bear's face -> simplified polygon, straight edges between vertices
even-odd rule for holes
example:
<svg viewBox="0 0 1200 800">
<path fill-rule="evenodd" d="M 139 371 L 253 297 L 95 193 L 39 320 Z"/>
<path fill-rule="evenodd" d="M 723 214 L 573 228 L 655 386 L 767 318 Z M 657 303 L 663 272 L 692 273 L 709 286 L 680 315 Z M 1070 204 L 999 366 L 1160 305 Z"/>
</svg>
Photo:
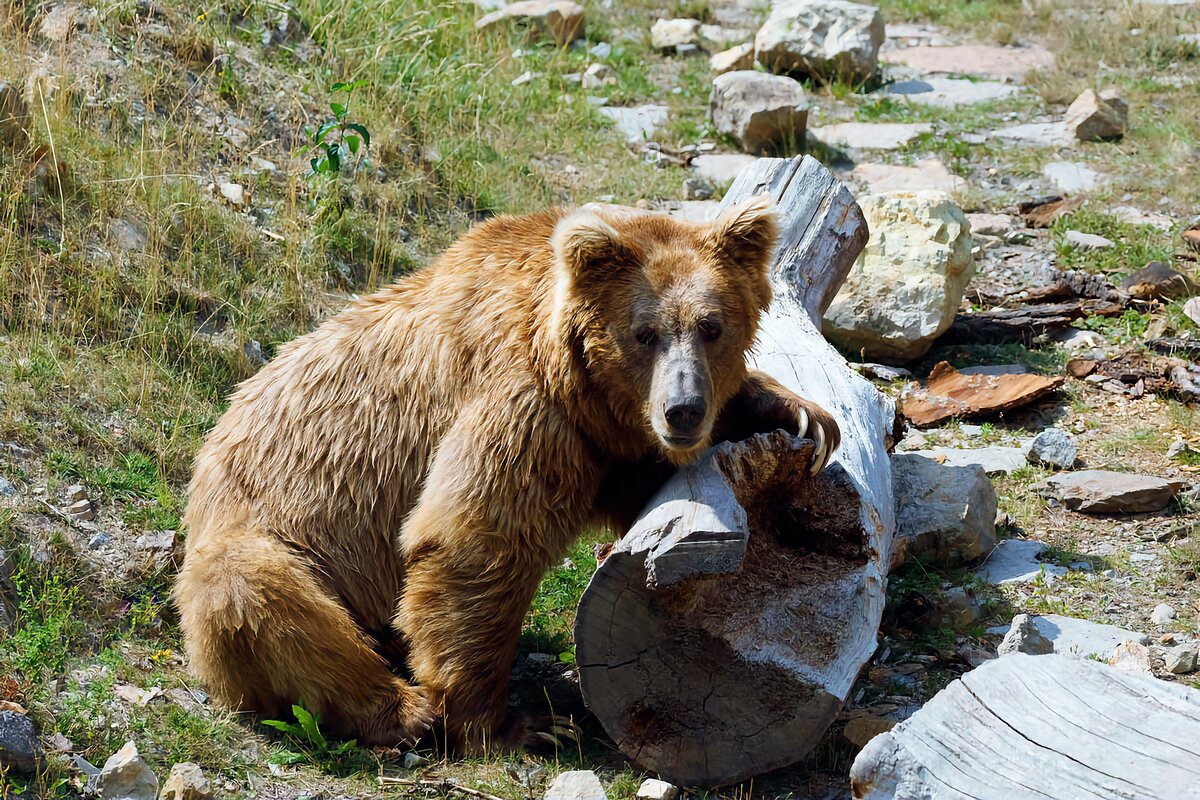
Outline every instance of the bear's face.
<svg viewBox="0 0 1200 800">
<path fill-rule="evenodd" d="M 554 237 L 559 271 L 554 323 L 580 353 L 592 382 L 603 392 L 609 407 L 622 428 L 639 430 L 675 464 L 692 461 L 709 443 L 716 416 L 744 379 L 746 353 L 754 341 L 759 315 L 771 301 L 767 270 L 777 237 L 774 207 L 767 199 L 756 198 L 726 212 L 710 225 L 693 225 L 658 216 L 611 209 L 581 210 L 559 222 Z"/>
</svg>

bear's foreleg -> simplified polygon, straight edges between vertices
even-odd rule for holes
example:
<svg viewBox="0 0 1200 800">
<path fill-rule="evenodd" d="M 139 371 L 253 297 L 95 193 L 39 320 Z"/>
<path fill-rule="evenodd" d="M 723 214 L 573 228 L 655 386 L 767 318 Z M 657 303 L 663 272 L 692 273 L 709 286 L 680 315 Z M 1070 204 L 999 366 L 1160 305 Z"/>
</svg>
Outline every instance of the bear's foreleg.
<svg viewBox="0 0 1200 800">
<path fill-rule="evenodd" d="M 466 410 L 440 445 L 420 500 L 404 525 L 402 540 L 405 562 L 405 584 L 395 623 L 409 641 L 409 665 L 416 681 L 440 702 L 449 749 L 522 746 L 533 733 L 518 717 L 509 719 L 507 704 L 509 675 L 525 616 L 545 570 L 559 561 L 579 530 L 594 497 L 600 474 L 574 430 L 537 399 L 526 396 L 513 401 L 512 407 L 497 403 Z"/>
<path fill-rule="evenodd" d="M 714 440 L 738 441 L 756 434 L 782 429 L 794 435 L 807 437 L 814 440 L 818 446 L 814 458 L 813 471 L 818 472 L 826 465 L 840 444 L 840 428 L 831 414 L 820 406 L 795 394 L 766 373 L 750 369 L 745 380 L 737 393 L 723 408 L 715 427 Z"/>
</svg>

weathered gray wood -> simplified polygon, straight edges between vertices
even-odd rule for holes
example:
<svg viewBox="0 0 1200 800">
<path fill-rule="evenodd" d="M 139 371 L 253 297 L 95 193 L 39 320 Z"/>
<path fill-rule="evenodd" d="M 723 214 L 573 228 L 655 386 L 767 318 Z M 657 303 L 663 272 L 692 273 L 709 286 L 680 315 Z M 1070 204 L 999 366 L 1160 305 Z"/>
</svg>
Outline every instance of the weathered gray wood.
<svg viewBox="0 0 1200 800">
<path fill-rule="evenodd" d="M 1122 672 L 1099 662 L 1053 655 L 1035 656 L 1012 654 L 987 663 L 953 682 L 910 718 L 870 741 L 857 757 L 850 773 L 854 797 L 864 800 L 1009 800 L 1013 798 L 1043 798 L 1054 800 L 1121 798 L 1160 800 L 1200 796 L 1200 691 L 1148 677 Z"/>
<path fill-rule="evenodd" d="M 884 602 L 884 577 L 895 520 L 888 446 L 894 418 L 894 404 L 851 369 L 819 333 L 819 319 L 867 240 L 865 221 L 849 193 L 815 159 L 761 159 L 741 173 L 723 202 L 725 206 L 759 193 L 770 193 L 781 207 L 783 235 L 771 275 L 776 297 L 762 324 L 752 362 L 796 392 L 823 405 L 837 418 L 844 438 L 834 464 L 815 479 L 806 473 L 814 444 L 779 432 L 713 448 L 699 463 L 679 472 L 648 505 L 645 513 L 599 567 L 581 600 L 575 633 L 582 688 L 586 702 L 624 753 L 642 766 L 689 787 L 732 783 L 802 759 L 817 743 L 841 707 L 861 667 L 872 653 Z"/>
</svg>

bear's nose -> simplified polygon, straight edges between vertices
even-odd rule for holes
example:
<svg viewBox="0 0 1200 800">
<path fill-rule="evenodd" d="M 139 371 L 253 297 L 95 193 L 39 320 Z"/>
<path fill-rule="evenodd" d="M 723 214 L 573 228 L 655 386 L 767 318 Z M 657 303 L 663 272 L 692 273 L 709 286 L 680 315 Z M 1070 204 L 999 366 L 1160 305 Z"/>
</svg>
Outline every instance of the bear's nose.
<svg viewBox="0 0 1200 800">
<path fill-rule="evenodd" d="M 703 399 L 698 397 L 682 399 L 668 406 L 665 415 L 666 421 L 673 431 L 682 434 L 689 434 L 695 431 L 703 421 L 706 409 L 706 405 Z"/>
</svg>

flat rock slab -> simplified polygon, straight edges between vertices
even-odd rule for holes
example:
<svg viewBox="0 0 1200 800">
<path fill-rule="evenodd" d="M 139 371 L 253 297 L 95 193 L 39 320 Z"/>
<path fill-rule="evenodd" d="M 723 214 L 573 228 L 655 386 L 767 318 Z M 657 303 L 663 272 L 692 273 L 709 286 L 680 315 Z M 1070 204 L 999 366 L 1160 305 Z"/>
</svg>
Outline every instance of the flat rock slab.
<svg viewBox="0 0 1200 800">
<path fill-rule="evenodd" d="M 1000 129 L 991 133 L 990 137 L 1034 146 L 1063 148 L 1072 147 L 1077 141 L 1073 135 L 1062 122 L 1034 122 L 1021 124 Z"/>
<path fill-rule="evenodd" d="M 1018 94 L 1021 90 L 1017 85 L 995 81 L 974 81 L 965 79 L 930 77 L 923 79 L 914 79 L 897 82 L 887 88 L 887 95 L 916 103 L 942 108 L 949 108 L 1001 100 Z"/>
<path fill-rule="evenodd" d="M 920 74 L 967 75 L 1020 81 L 1029 70 L 1054 67 L 1055 61 L 1054 54 L 1042 47 L 1006 47 L 986 45 L 959 45 L 945 47 L 923 46 L 911 47 L 885 52 L 881 59 L 887 63 L 905 66 Z"/>
<path fill-rule="evenodd" d="M 945 362 L 940 362 L 931 373 L 925 387 L 910 387 L 901 399 L 901 412 L 918 427 L 931 426 L 955 417 L 982 417 L 1022 407 L 1059 388 L 1066 380 L 1061 376 L 1043 376 L 1032 374 L 963 374 Z"/>
<path fill-rule="evenodd" d="M 1089 620 L 1053 614 L 1032 617 L 1033 624 L 1041 635 L 1053 643 L 1055 654 L 1083 658 L 1097 657 L 1106 660 L 1111 657 L 1117 646 L 1127 641 L 1145 645 L 1149 644 L 1149 637 L 1144 634 L 1112 625 L 1093 622 Z M 997 626 L 986 630 L 992 634 L 1006 634 L 1008 626 Z"/>
<path fill-rule="evenodd" d="M 849 774 L 855 799 L 868 800 L 920 797 L 924 800 L 1010 800 L 1014 798 L 1140 798 L 1162 800 L 1195 796 L 1200 780 L 1200 691 L 1143 675 L 1125 673 L 1095 661 L 1058 656 L 1013 654 L 984 663 L 948 686 L 911 717 L 873 739 L 857 756 Z"/>
<path fill-rule="evenodd" d="M 847 122 L 809 129 L 809 134 L 827 146 L 844 147 L 854 149 L 871 149 L 892 150 L 901 148 L 921 135 L 933 131 L 932 123 L 867 123 Z"/>
<path fill-rule="evenodd" d="M 745 167 L 753 163 L 757 160 L 754 156 L 746 154 L 718 154 L 714 153 L 701 155 L 692 160 L 691 165 L 698 175 L 706 179 L 717 187 L 724 187 L 729 185 Z"/>
<path fill-rule="evenodd" d="M 1005 474 L 1028 466 L 1023 449 L 1019 447 L 987 446 L 982 448 L 967 449 L 940 447 L 915 451 L 915 454 L 925 456 L 948 466 L 979 466 L 989 475 Z"/>
<path fill-rule="evenodd" d="M 654 105 L 642 105 L 630 107 L 604 107 L 597 109 L 600 113 L 614 121 L 616 129 L 628 143 L 639 143 L 653 138 L 657 132 L 668 121 L 669 111 L 668 106 Z"/>
<path fill-rule="evenodd" d="M 1055 498 L 1072 510 L 1094 514 L 1145 513 L 1162 511 L 1187 484 L 1185 481 L 1099 470 L 1085 470 L 1050 477 L 1036 487 L 1039 492 Z"/>
<path fill-rule="evenodd" d="M 1032 540 L 1006 539 L 998 542 L 996 546 L 988 555 L 985 561 L 975 572 L 976 577 L 990 584 L 997 585 L 1028 583 L 1043 577 L 1048 584 L 1067 573 L 1067 568 L 1057 565 L 1042 562 L 1038 558 L 1047 548 L 1044 543 Z"/>
<path fill-rule="evenodd" d="M 1043 168 L 1042 173 L 1051 183 L 1057 191 L 1072 194 L 1094 190 L 1102 186 L 1105 182 L 1104 175 L 1081 163 L 1060 161 L 1047 164 Z"/>
<path fill-rule="evenodd" d="M 852 170 L 851 177 L 861 181 L 867 185 L 872 193 L 930 190 L 957 192 L 967 190 L 968 184 L 966 180 L 950 172 L 939 160 L 920 161 L 914 166 L 901 166 L 882 164 L 860 164 Z"/>
</svg>

